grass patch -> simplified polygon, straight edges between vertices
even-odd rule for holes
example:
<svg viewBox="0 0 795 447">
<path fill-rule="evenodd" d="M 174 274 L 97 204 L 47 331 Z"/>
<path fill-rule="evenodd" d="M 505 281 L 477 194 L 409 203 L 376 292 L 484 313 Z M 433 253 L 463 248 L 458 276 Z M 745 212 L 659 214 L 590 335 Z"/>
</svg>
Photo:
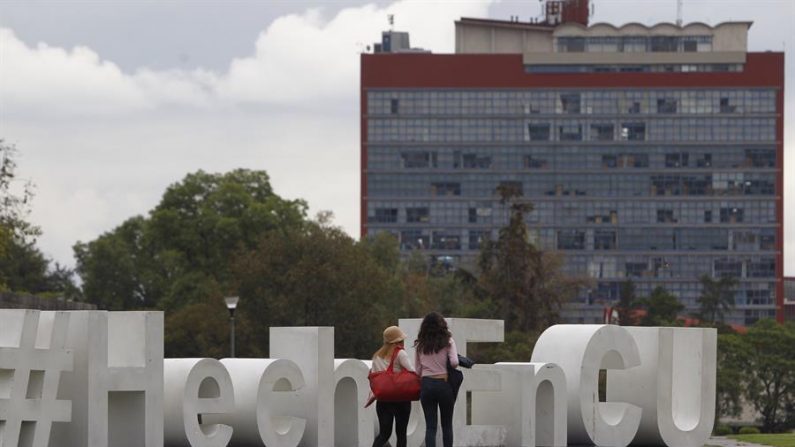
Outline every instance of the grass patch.
<svg viewBox="0 0 795 447">
<path fill-rule="evenodd" d="M 795 447 L 795 434 L 791 433 L 782 433 L 780 434 L 760 434 L 738 435 L 731 435 L 727 437 L 743 442 L 767 445 L 775 447 Z"/>
</svg>

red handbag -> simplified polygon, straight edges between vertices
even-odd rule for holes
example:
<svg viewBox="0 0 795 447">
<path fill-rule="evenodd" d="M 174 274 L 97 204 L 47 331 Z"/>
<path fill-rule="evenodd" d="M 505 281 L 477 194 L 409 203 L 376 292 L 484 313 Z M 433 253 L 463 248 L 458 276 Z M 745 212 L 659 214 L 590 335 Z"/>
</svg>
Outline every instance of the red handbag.
<svg viewBox="0 0 795 447">
<path fill-rule="evenodd" d="M 395 347 L 389 365 L 385 371 L 373 372 L 368 375 L 372 392 L 376 400 L 384 402 L 414 401 L 419 400 L 421 382 L 420 378 L 415 372 L 404 369 L 398 372 L 394 372 L 394 362 L 399 352 L 403 348 L 399 347 Z"/>
</svg>

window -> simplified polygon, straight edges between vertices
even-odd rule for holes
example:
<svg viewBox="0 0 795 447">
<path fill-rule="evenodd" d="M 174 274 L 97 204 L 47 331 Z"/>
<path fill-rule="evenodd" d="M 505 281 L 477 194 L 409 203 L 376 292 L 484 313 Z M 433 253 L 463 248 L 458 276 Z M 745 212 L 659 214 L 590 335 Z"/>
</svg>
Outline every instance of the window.
<svg viewBox="0 0 795 447">
<path fill-rule="evenodd" d="M 405 230 L 400 232 L 401 250 L 426 249 L 430 247 L 430 239 L 428 235 L 419 230 Z"/>
<path fill-rule="evenodd" d="M 425 223 L 429 222 L 429 208 L 425 207 L 414 207 L 410 208 L 406 208 L 406 221 L 409 223 Z"/>
<path fill-rule="evenodd" d="M 683 43 L 683 48 L 684 52 L 697 52 L 698 50 L 698 45 L 697 41 L 693 40 L 685 40 Z"/>
<path fill-rule="evenodd" d="M 581 37 L 562 37 L 558 39 L 558 52 L 585 52 L 585 38 Z"/>
<path fill-rule="evenodd" d="M 657 223 L 675 223 L 674 214 L 673 210 L 663 209 L 657 209 Z"/>
<path fill-rule="evenodd" d="M 431 184 L 431 192 L 433 196 L 461 196 L 461 188 L 460 183 L 446 182 L 436 182 Z"/>
<path fill-rule="evenodd" d="M 722 259 L 716 259 L 713 264 L 713 276 L 719 277 L 728 276 L 736 278 L 742 278 L 743 264 L 742 260 L 734 259 L 724 258 Z"/>
<path fill-rule="evenodd" d="M 712 154 L 706 153 L 708 154 L 703 154 L 702 158 L 697 159 L 696 162 L 697 167 L 701 168 L 710 167 L 712 166 Z"/>
<path fill-rule="evenodd" d="M 677 113 L 677 103 L 676 99 L 668 98 L 659 98 L 657 101 L 657 113 L 664 114 L 672 114 Z"/>
<path fill-rule="evenodd" d="M 736 111 L 736 106 L 730 104 L 730 99 L 727 97 L 723 97 L 721 98 L 720 99 L 720 113 L 735 113 Z"/>
<path fill-rule="evenodd" d="M 582 125 L 575 123 L 564 123 L 559 126 L 559 141 L 582 141 Z"/>
<path fill-rule="evenodd" d="M 396 223 L 397 221 L 398 212 L 397 208 L 375 208 L 375 214 L 370 220 L 371 222 L 380 223 Z"/>
<path fill-rule="evenodd" d="M 529 136 L 531 141 L 546 141 L 550 140 L 550 125 L 547 123 L 540 123 L 538 124 L 529 124 L 528 126 Z"/>
<path fill-rule="evenodd" d="M 651 36 L 651 52 L 677 52 L 678 48 L 678 38 L 671 36 Z"/>
<path fill-rule="evenodd" d="M 460 235 L 442 231 L 434 231 L 432 239 L 432 248 L 442 250 L 461 250 L 461 239 Z"/>
<path fill-rule="evenodd" d="M 437 152 L 413 151 L 409 151 L 401 153 L 402 167 L 411 169 L 418 168 L 437 168 Z"/>
<path fill-rule="evenodd" d="M 573 230 L 559 230 L 557 236 L 557 249 L 578 250 L 583 250 L 585 247 L 585 234 L 583 231 Z"/>
<path fill-rule="evenodd" d="M 625 264 L 626 276 L 629 277 L 633 277 L 638 278 L 642 277 L 648 268 L 647 263 L 643 262 L 628 262 Z"/>
<path fill-rule="evenodd" d="M 742 208 L 731 207 L 733 208 L 721 208 L 720 213 L 720 223 L 743 223 L 744 211 Z"/>
<path fill-rule="evenodd" d="M 398 114 L 399 112 L 399 100 L 394 98 L 390 100 L 390 110 L 391 114 Z"/>
<path fill-rule="evenodd" d="M 776 155 L 774 150 L 770 149 L 745 149 L 745 161 L 744 166 L 759 167 L 775 167 Z"/>
<path fill-rule="evenodd" d="M 594 250 L 612 250 L 616 248 L 616 231 L 611 231 L 598 230 L 594 232 Z"/>
<path fill-rule="evenodd" d="M 631 122 L 627 123 L 622 123 L 622 139 L 632 141 L 643 141 L 646 139 L 645 136 L 646 124 L 641 122 Z"/>
<path fill-rule="evenodd" d="M 686 152 L 678 153 L 670 153 L 665 155 L 665 166 L 668 168 L 674 168 L 687 167 L 689 162 L 689 153 Z"/>
<path fill-rule="evenodd" d="M 775 250 L 775 234 L 762 234 L 760 237 L 760 250 Z"/>
<path fill-rule="evenodd" d="M 546 169 L 549 167 L 547 161 L 543 159 L 537 159 L 530 156 L 524 156 L 524 168 L 533 169 Z"/>
<path fill-rule="evenodd" d="M 580 112 L 581 97 L 579 93 L 568 93 L 566 94 L 561 94 L 560 97 L 562 112 L 568 114 L 579 114 Z"/>
<path fill-rule="evenodd" d="M 591 140 L 600 141 L 610 141 L 614 140 L 614 125 L 611 123 L 606 123 L 602 124 L 591 124 Z"/>
<path fill-rule="evenodd" d="M 463 154 L 460 152 L 455 152 L 454 157 L 454 168 L 475 169 L 487 169 L 491 167 L 492 157 L 487 155 L 479 155 L 475 153 L 467 153 Z"/>
<path fill-rule="evenodd" d="M 492 210 L 487 204 L 479 207 L 473 207 L 468 209 L 468 223 L 490 223 L 490 219 L 492 214 Z"/>
<path fill-rule="evenodd" d="M 705 210 L 704 213 L 704 222 L 707 223 L 711 223 L 712 221 L 712 211 L 710 210 Z"/>
<path fill-rule="evenodd" d="M 481 248 L 481 244 L 486 241 L 490 238 L 490 233 L 488 230 L 484 231 L 478 230 L 470 230 L 469 234 L 468 248 L 471 250 L 478 250 Z"/>
</svg>

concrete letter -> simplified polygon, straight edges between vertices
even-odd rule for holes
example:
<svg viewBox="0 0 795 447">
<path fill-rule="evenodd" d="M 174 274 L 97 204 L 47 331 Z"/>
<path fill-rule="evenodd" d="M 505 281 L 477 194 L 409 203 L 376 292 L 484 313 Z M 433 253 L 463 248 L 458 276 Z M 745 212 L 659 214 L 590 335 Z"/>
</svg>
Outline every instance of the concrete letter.
<svg viewBox="0 0 795 447">
<path fill-rule="evenodd" d="M 19 446 L 45 447 L 49 445 L 53 428 L 62 427 L 69 424 L 58 424 L 53 427 L 54 422 L 67 422 L 71 420 L 72 403 L 68 400 L 58 400 L 61 374 L 73 369 L 73 352 L 64 348 L 69 322 L 69 315 L 64 312 L 53 312 L 43 313 L 32 310 L 0 310 L 0 446 Z"/>
<path fill-rule="evenodd" d="M 334 359 L 334 380 L 335 384 L 334 393 L 334 423 L 335 445 L 339 446 L 362 447 L 370 447 L 374 440 L 373 426 L 374 422 L 374 415 L 371 408 L 363 408 L 370 391 L 368 376 L 369 368 L 363 361 L 355 359 Z"/>
<path fill-rule="evenodd" d="M 232 436 L 232 429 L 229 425 L 201 423 L 209 414 L 228 414 L 234 410 L 234 393 L 230 376 L 225 367 L 217 360 L 208 358 L 194 359 L 166 359 L 164 364 L 165 418 L 165 444 L 170 445 L 188 445 L 192 447 L 226 447 Z"/>
<path fill-rule="evenodd" d="M 72 423 L 54 428 L 53 439 L 59 439 L 59 445 L 89 447 L 126 447 L 130 446 L 163 447 L 163 312 L 133 312 L 71 311 L 67 347 L 74 351 L 74 373 L 65 374 L 62 383 L 62 391 L 65 397 L 73 401 Z"/>
<path fill-rule="evenodd" d="M 568 442 L 575 444 L 593 444 L 606 447 L 623 447 L 629 445 L 638 430 L 641 416 L 641 408 L 631 404 L 609 401 L 599 403 L 598 390 L 599 369 L 607 369 L 608 379 L 614 370 L 628 369 L 640 365 L 640 356 L 634 339 L 626 329 L 611 325 L 555 325 L 546 330 L 536 343 L 532 357 L 533 362 L 549 362 L 558 364 L 563 370 L 567 381 L 568 403 Z"/>
<path fill-rule="evenodd" d="M 305 385 L 304 378 L 298 366 L 291 361 L 283 359 L 224 359 L 220 361 L 229 372 L 234 387 L 235 409 L 231 415 L 215 415 L 206 418 L 206 422 L 213 423 L 223 422 L 233 427 L 232 445 L 265 445 L 269 447 L 296 447 L 305 435 L 306 419 L 293 416 L 301 413 L 301 406 L 299 400 L 299 392 Z"/>
<path fill-rule="evenodd" d="M 334 443 L 333 401 L 334 387 L 334 327 L 271 327 L 270 332 L 270 354 L 271 358 L 288 359 L 296 363 L 303 374 L 305 386 L 298 395 L 302 403 L 306 420 L 306 431 L 303 441 L 304 445 L 316 447 L 333 447 Z"/>
<path fill-rule="evenodd" d="M 565 447 L 567 443 L 567 403 L 566 380 L 563 371 L 556 364 L 526 363 L 498 363 L 493 366 L 501 373 L 502 389 L 498 392 L 472 392 L 472 420 L 480 423 L 495 425 L 508 425 L 505 445 L 527 447 L 543 446 L 556 447 Z"/>
<path fill-rule="evenodd" d="M 716 353 L 717 337 L 715 329 L 688 328 L 651 328 L 629 327 L 628 331 L 634 338 L 640 349 L 642 365 L 627 370 L 615 371 L 608 376 L 607 391 L 608 399 L 630 402 L 643 408 L 640 429 L 632 444 L 686 447 L 701 447 L 710 436 L 714 421 L 716 382 Z"/>
</svg>

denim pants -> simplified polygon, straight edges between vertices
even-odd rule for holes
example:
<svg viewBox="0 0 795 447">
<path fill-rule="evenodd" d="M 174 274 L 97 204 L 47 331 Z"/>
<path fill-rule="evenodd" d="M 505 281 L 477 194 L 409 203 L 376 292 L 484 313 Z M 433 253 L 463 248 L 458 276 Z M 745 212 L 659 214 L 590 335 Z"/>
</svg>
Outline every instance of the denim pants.
<svg viewBox="0 0 795 447">
<path fill-rule="evenodd" d="M 451 387 L 446 380 L 423 377 L 421 384 L 421 395 L 420 399 L 425 416 L 426 426 L 425 447 L 436 447 L 437 419 L 437 414 L 440 410 L 443 441 L 443 447 L 452 447 L 453 443 L 453 435 L 452 422 L 454 405 L 455 401 Z"/>
<path fill-rule="evenodd" d="M 387 443 L 392 432 L 393 418 L 395 422 L 395 432 L 397 440 L 396 447 L 406 447 L 407 443 L 407 427 L 411 410 L 411 401 L 401 402 L 382 402 L 378 401 L 376 404 L 376 411 L 379 423 L 379 435 L 374 439 L 373 447 L 382 447 Z"/>
</svg>

